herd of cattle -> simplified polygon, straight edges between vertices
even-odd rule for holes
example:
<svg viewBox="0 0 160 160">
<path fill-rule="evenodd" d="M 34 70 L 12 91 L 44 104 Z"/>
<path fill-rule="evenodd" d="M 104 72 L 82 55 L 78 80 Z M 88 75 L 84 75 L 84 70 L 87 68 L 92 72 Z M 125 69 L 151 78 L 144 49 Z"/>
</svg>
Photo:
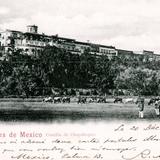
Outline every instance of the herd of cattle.
<svg viewBox="0 0 160 160">
<path fill-rule="evenodd" d="M 108 103 L 111 101 L 107 101 L 109 100 L 105 97 L 84 97 L 81 96 L 74 98 L 74 101 L 78 103 L 78 104 L 93 103 Z M 71 102 L 71 98 L 69 97 L 47 97 L 43 99 L 43 102 L 58 103 L 69 103 Z M 115 97 L 117 98 L 113 98 L 112 102 L 115 103 L 125 103 L 123 104 L 130 103 L 134 103 L 132 104 L 136 103 L 135 104 L 137 103 L 137 98 L 125 98 Z M 160 97 L 156 97 L 154 98 L 150 98 L 148 102 L 148 105 L 151 105 L 155 103 L 160 100 Z"/>
<path fill-rule="evenodd" d="M 78 104 L 81 103 L 85 104 L 86 103 L 95 103 L 93 102 L 98 103 L 107 103 L 107 102 L 106 98 L 102 97 L 78 97 L 77 96 L 76 101 Z M 49 102 L 53 103 L 51 102 L 56 103 L 69 103 L 71 102 L 71 98 L 69 97 L 57 97 L 51 98 L 53 97 L 46 97 L 48 98 L 44 98 L 43 101 L 44 102 Z"/>
</svg>

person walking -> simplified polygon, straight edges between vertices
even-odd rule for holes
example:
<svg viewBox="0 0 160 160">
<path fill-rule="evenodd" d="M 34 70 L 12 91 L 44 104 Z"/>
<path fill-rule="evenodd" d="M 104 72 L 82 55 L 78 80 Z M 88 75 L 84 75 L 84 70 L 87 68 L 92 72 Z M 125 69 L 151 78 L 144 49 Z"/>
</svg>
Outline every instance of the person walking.
<svg viewBox="0 0 160 160">
<path fill-rule="evenodd" d="M 145 99 L 144 98 L 139 96 L 137 100 L 137 102 L 139 110 L 139 118 L 143 118 L 144 116 L 144 112 L 143 114 L 144 110 L 144 105 Z"/>
<path fill-rule="evenodd" d="M 157 100 L 155 103 L 155 112 L 158 117 L 160 114 L 160 100 Z"/>
</svg>

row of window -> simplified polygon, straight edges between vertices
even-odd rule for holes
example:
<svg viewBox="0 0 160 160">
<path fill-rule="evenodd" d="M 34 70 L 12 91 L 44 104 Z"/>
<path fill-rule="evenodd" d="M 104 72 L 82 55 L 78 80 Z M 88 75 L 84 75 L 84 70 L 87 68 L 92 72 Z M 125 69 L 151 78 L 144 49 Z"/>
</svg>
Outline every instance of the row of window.
<svg viewBox="0 0 160 160">
<path fill-rule="evenodd" d="M 113 54 L 115 52 L 116 54 L 116 51 L 107 49 L 103 48 L 101 48 L 101 47 L 97 45 L 96 48 L 91 46 L 90 44 L 86 45 L 76 43 L 76 41 L 72 42 L 70 42 L 66 40 L 67 41 L 63 40 L 59 40 L 58 37 L 56 41 L 55 39 L 55 43 L 54 41 L 53 43 L 54 39 L 50 39 L 46 37 L 41 36 L 36 39 L 38 40 L 32 40 L 33 37 L 29 35 L 29 36 L 26 35 L 26 38 L 28 37 L 28 39 L 18 39 L 15 38 L 14 41 L 15 39 L 15 45 L 25 45 L 23 46 L 28 45 L 41 46 L 43 47 L 47 45 L 48 44 L 50 44 L 52 46 L 56 43 L 62 48 L 69 50 L 76 50 L 76 49 L 82 52 L 83 51 L 89 49 L 91 50 L 89 51 L 100 52 L 100 53 Z M 0 37 L 5 39 L 7 38 L 4 37 Z M 18 33 L 17 35 L 19 35 Z"/>
<path fill-rule="evenodd" d="M 111 54 L 116 52 L 113 50 L 104 49 L 100 49 L 100 52 L 102 53 Z"/>
<path fill-rule="evenodd" d="M 22 40 L 24 41 L 20 40 L 15 40 L 15 45 L 29 45 L 42 46 L 46 46 L 46 43 L 44 42 L 36 41 Z"/>
</svg>

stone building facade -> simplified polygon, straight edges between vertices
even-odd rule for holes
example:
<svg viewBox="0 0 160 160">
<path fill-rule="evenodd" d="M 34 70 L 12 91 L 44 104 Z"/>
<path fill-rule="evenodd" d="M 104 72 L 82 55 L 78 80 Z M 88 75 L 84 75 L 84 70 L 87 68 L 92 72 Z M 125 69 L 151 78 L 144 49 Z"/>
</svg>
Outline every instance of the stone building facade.
<svg viewBox="0 0 160 160">
<path fill-rule="evenodd" d="M 138 52 L 120 49 L 116 49 L 114 46 L 110 46 L 99 44 L 92 43 L 88 41 L 89 42 L 81 42 L 74 39 L 68 38 L 60 37 L 57 35 L 51 35 L 39 34 L 38 31 L 38 26 L 34 25 L 28 25 L 27 27 L 27 31 L 25 32 L 10 30 L 8 29 L 2 32 L 0 32 L 0 51 L 4 53 L 7 52 L 11 52 L 14 50 L 22 50 L 22 53 L 25 53 L 31 55 L 37 52 L 38 51 L 42 50 L 47 46 L 55 46 L 58 48 L 66 49 L 65 50 L 74 54 L 82 54 L 86 52 L 86 51 L 92 54 L 97 56 L 106 55 L 110 58 L 117 56 L 121 57 L 130 58 L 130 57 L 138 59 L 140 58 L 146 60 L 152 61 L 154 60 L 158 61 L 160 60 L 160 56 L 152 51 L 143 50 Z"/>
<path fill-rule="evenodd" d="M 56 36 L 58 35 L 51 35 L 39 34 L 38 31 L 38 26 L 34 25 L 31 25 L 27 26 L 27 32 L 23 32 L 11 30 L 7 30 L 0 33 L 0 47 L 6 52 L 8 52 L 14 50 L 20 49 L 24 52 L 28 54 L 32 54 L 37 51 L 42 50 L 47 46 L 55 46 L 59 48 L 62 48 L 74 54 L 83 54 L 86 50 L 90 52 L 92 54 L 100 55 L 104 54 L 108 56 L 108 57 L 117 56 L 118 51 L 117 51 L 115 47 L 111 46 L 107 46 L 103 45 L 95 44 L 87 42 L 81 42 L 77 41 L 74 39 L 67 38 Z"/>
</svg>

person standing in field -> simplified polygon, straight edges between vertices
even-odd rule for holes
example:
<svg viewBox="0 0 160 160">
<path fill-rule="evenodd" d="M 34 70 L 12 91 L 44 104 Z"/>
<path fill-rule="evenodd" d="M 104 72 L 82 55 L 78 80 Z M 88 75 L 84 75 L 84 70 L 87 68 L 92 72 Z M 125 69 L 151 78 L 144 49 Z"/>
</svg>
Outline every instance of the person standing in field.
<svg viewBox="0 0 160 160">
<path fill-rule="evenodd" d="M 139 110 L 139 118 L 143 118 L 144 116 L 144 112 L 143 114 L 144 110 L 144 105 L 145 99 L 144 98 L 139 96 L 137 100 L 137 102 Z"/>
<path fill-rule="evenodd" d="M 160 100 L 157 100 L 155 103 L 155 112 L 158 117 L 160 114 Z"/>
</svg>

